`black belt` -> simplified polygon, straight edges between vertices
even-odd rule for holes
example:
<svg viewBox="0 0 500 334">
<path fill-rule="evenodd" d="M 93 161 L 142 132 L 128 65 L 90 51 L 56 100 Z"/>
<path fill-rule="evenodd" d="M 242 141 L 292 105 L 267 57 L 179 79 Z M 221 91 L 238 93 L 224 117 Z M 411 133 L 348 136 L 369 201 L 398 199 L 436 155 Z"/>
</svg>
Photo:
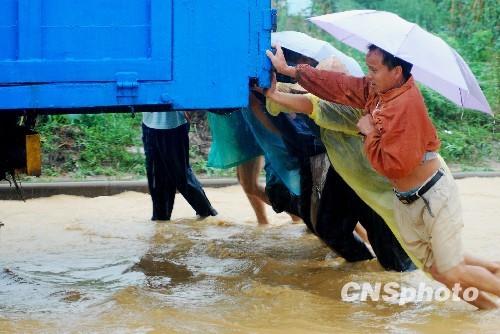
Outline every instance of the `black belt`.
<svg viewBox="0 0 500 334">
<path fill-rule="evenodd" d="M 394 192 L 396 196 L 399 200 L 401 202 L 404 204 L 410 204 L 414 202 L 420 198 L 431 188 L 435 185 L 440 178 L 444 175 L 444 171 L 440 169 L 437 172 L 430 180 L 414 193 L 410 195 L 406 196 L 402 196 L 397 192 L 394 189 Z"/>
</svg>

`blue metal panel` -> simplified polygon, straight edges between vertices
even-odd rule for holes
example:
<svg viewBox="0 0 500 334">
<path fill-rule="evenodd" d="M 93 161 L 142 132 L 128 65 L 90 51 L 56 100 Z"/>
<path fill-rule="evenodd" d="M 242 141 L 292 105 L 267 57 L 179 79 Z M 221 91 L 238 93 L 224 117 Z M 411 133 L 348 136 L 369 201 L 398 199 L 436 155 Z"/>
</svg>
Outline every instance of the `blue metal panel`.
<svg viewBox="0 0 500 334">
<path fill-rule="evenodd" d="M 171 80 L 171 29 L 172 1 L 152 0 L 131 0 L 127 1 L 113 0 L 88 0 L 84 1 L 74 0 L 18 0 L 17 21 L 17 57 L 13 60 L 3 59 L 0 63 L 0 83 L 34 83 L 114 81 L 116 72 L 127 71 L 138 72 L 140 80 Z"/>
<path fill-rule="evenodd" d="M 217 1 L 176 1 L 174 7 L 174 60 L 174 85 L 169 86 L 167 101 L 172 103 L 175 109 L 198 109 L 243 107 L 248 106 L 249 77 L 257 77 L 259 67 L 261 73 L 270 66 L 264 51 L 270 48 L 270 30 L 263 30 L 262 21 L 264 16 L 270 13 L 270 0 L 260 0 L 241 1 L 234 0 Z M 269 42 L 260 44 L 259 35 L 268 35 Z M 191 22 L 187 30 L 182 22 Z M 259 80 L 263 78 L 269 80 L 267 71 Z"/>
<path fill-rule="evenodd" d="M 276 29 L 277 22 L 276 21 L 276 10 L 271 9 L 270 6 L 264 7 L 259 7 L 259 1 L 256 1 L 256 3 L 252 3 L 253 7 L 250 11 L 251 21 L 250 19 L 251 28 L 250 26 L 251 31 L 255 31 L 258 33 L 250 35 L 250 51 L 252 58 L 256 63 L 254 77 L 258 78 L 259 85 L 262 87 L 269 87 L 271 80 L 270 72 L 271 66 L 270 61 L 264 51 L 270 48 L 271 40 L 270 32 Z"/>
<path fill-rule="evenodd" d="M 12 15 L 12 13 L 17 13 L 17 0 L 2 0 L 1 9 L 3 13 L 0 16 L 0 41 L 2 42 L 2 46 L 0 48 L 0 59 L 15 59 L 17 54 L 17 40 L 16 42 L 17 34 L 16 19 L 17 15 Z"/>
<path fill-rule="evenodd" d="M 249 33 L 249 1 L 225 0 L 223 1 L 176 1 L 174 5 L 174 31 L 173 38 L 175 42 L 174 51 L 174 81 L 167 92 L 168 102 L 173 103 L 175 109 L 190 109 L 199 107 L 197 100 L 207 101 L 202 106 L 203 108 L 245 106 L 248 102 L 248 72 L 251 68 L 248 41 Z M 186 26 L 185 22 L 191 23 Z"/>
<path fill-rule="evenodd" d="M 2 7 L 8 9 L 0 19 L 0 37 L 7 42 L 6 48 L 0 48 L 0 109 L 47 108 L 74 108 L 104 106 L 169 104 L 175 109 L 243 108 L 248 102 L 248 89 L 250 78 L 256 78 L 262 86 L 269 82 L 269 62 L 264 51 L 270 47 L 270 0 L 219 0 L 215 1 L 187 0 L 2 0 Z"/>
</svg>

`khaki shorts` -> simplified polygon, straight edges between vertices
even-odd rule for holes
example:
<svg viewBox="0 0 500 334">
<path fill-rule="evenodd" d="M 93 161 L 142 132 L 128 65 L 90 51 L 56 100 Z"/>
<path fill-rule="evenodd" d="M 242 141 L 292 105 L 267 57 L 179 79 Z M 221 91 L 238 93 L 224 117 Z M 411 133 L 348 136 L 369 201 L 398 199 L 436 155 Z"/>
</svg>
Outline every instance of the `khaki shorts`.
<svg viewBox="0 0 500 334">
<path fill-rule="evenodd" d="M 448 270 L 464 261 L 464 251 L 462 239 L 463 221 L 461 203 L 458 188 L 451 174 L 445 173 L 432 188 L 423 195 L 429 205 L 421 198 L 410 204 L 403 204 L 394 195 L 394 211 L 397 224 L 406 248 L 410 252 L 421 261 L 426 269 L 430 267 L 435 263 L 439 274 Z"/>
</svg>

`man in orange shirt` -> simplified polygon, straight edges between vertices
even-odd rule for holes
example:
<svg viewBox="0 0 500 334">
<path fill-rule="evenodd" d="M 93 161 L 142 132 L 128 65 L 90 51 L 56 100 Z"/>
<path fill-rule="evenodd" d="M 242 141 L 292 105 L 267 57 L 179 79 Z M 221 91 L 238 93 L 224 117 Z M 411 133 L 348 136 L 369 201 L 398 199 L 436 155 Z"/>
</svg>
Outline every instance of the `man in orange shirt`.
<svg viewBox="0 0 500 334">
<path fill-rule="evenodd" d="M 322 99 L 364 109 L 365 115 L 358 121 L 358 129 L 365 138 L 364 149 L 372 167 L 389 179 L 394 189 L 394 210 L 396 221 L 406 247 L 415 257 L 421 261 L 434 278 L 462 297 L 466 288 L 478 288 L 478 298 L 467 301 L 481 309 L 488 309 L 500 307 L 485 292 L 500 296 L 500 263 L 478 259 L 464 253 L 461 235 L 463 226 L 462 213 L 458 189 L 451 174 L 441 169 L 437 153 L 439 142 L 436 131 L 428 115 L 422 95 L 410 72 L 412 65 L 371 44 L 366 57 L 366 63 L 369 69 L 368 74 L 362 78 L 353 77 L 343 73 L 317 70 L 308 65 L 288 66 L 279 45 L 275 56 L 271 51 L 267 53 L 277 71 L 297 79 L 298 83 L 308 91 Z M 266 97 L 281 103 L 275 90 L 272 86 L 266 93 Z M 459 284 L 458 292 L 455 284 Z"/>
</svg>

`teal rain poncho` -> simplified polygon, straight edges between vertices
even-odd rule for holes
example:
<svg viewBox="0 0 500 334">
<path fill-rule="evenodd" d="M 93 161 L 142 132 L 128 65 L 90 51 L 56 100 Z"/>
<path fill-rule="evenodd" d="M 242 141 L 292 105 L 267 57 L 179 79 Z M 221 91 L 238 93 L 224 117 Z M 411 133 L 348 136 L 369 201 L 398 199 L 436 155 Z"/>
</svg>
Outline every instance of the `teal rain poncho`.
<svg viewBox="0 0 500 334">
<path fill-rule="evenodd" d="M 296 195 L 300 195 L 300 178 L 298 161 L 297 157 L 290 156 L 281 137 L 268 129 L 258 120 L 249 108 L 245 108 L 234 112 L 228 115 L 209 114 L 209 121 L 212 137 L 212 145 L 208 159 L 207 166 L 218 168 L 227 168 L 239 165 L 260 155 L 264 154 L 265 159 L 271 166 L 273 170 L 290 191 Z"/>
</svg>

